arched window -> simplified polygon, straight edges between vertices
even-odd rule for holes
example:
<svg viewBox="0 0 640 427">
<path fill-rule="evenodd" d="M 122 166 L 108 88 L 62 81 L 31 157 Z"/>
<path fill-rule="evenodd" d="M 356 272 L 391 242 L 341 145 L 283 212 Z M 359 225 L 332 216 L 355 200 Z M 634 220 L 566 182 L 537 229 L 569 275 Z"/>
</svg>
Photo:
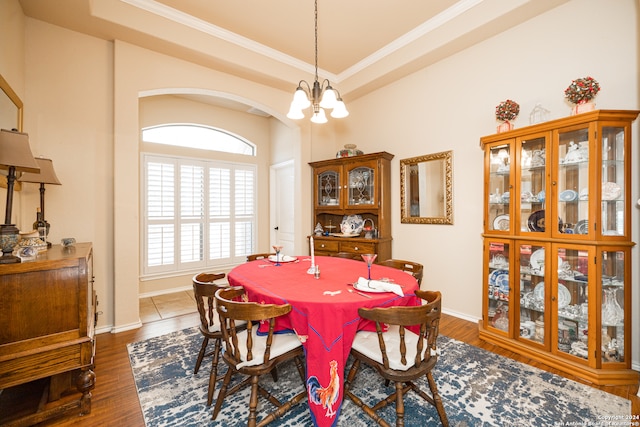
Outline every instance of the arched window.
<svg viewBox="0 0 640 427">
<path fill-rule="evenodd" d="M 167 276 L 180 272 L 196 271 L 210 267 L 233 265 L 244 261 L 248 254 L 255 252 L 257 217 L 257 166 L 253 164 L 224 161 L 214 159 L 143 153 L 141 177 L 143 253 L 141 271 L 144 276 Z M 256 152 L 255 145 L 238 136 L 226 131 L 196 124 L 172 124 L 146 128 L 142 130 L 143 141 L 148 142 L 254 156 Z"/>
<path fill-rule="evenodd" d="M 192 148 L 215 151 L 254 156 L 256 155 L 256 146 L 243 138 L 230 132 L 212 127 L 198 124 L 165 124 L 161 125 L 148 127 L 142 130 L 142 140 L 146 142 Z"/>
</svg>

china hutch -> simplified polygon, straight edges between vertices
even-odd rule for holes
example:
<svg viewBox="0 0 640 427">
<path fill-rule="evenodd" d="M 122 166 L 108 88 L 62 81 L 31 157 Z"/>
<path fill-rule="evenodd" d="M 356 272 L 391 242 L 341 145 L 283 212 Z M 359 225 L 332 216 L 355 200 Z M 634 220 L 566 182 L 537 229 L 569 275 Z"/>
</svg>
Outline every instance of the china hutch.
<svg viewBox="0 0 640 427">
<path fill-rule="evenodd" d="M 479 326 L 480 338 L 599 385 L 638 383 L 638 373 L 631 369 L 631 249 L 634 244 L 631 240 L 631 126 L 640 111 L 597 110 L 481 138 L 481 145 L 484 150 L 483 316 Z"/>
<path fill-rule="evenodd" d="M 340 252 L 357 254 L 376 253 L 378 262 L 391 258 L 391 241 L 390 161 L 395 156 L 386 152 L 374 153 L 314 162 L 309 163 L 313 169 L 314 193 L 313 200 L 314 206 L 313 215 L 314 225 L 321 224 L 323 231 L 323 235 L 314 235 L 314 250 L 316 255 L 334 255 Z M 357 236 L 344 237 L 340 227 L 344 217 L 359 215 L 364 221 L 365 229 Z"/>
</svg>

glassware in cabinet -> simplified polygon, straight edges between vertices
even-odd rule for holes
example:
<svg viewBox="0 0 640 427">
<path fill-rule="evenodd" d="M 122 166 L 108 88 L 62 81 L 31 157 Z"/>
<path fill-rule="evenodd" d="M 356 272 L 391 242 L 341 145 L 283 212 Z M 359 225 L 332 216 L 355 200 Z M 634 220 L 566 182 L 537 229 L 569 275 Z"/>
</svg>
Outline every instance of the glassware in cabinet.
<svg viewBox="0 0 640 427">
<path fill-rule="evenodd" d="M 490 147 L 486 153 L 486 163 L 488 163 L 488 173 L 485 199 L 488 222 L 485 227 L 487 231 L 495 231 L 507 233 L 511 230 L 511 191 L 512 187 L 511 176 L 511 144 L 499 144 Z"/>
<path fill-rule="evenodd" d="M 559 244 L 554 246 L 555 263 L 552 267 L 552 272 L 557 272 L 555 281 L 557 285 L 553 290 L 552 300 L 555 304 L 557 324 L 556 334 L 557 338 L 557 350 L 561 353 L 572 355 L 582 360 L 589 360 L 589 340 L 590 316 L 589 303 L 596 298 L 590 298 L 589 291 L 589 282 L 594 276 L 590 270 L 595 263 L 588 261 L 594 259 L 595 254 L 593 248 Z"/>
<path fill-rule="evenodd" d="M 331 167 L 333 168 L 326 168 L 323 170 L 316 173 L 316 207 L 340 207 L 341 198 L 341 172 L 340 168 Z"/>
<path fill-rule="evenodd" d="M 556 150 L 556 173 L 553 183 L 555 187 L 555 211 L 558 219 L 554 217 L 547 221 L 549 226 L 553 224 L 552 235 L 560 237 L 570 234 L 572 238 L 583 236 L 592 236 L 592 229 L 589 199 L 592 188 L 590 184 L 590 177 L 592 173 L 590 166 L 589 133 L 589 126 L 576 129 L 558 132 L 558 138 Z"/>
<path fill-rule="evenodd" d="M 508 333 L 511 323 L 510 300 L 511 295 L 510 244 L 507 242 L 495 240 L 486 242 L 485 250 L 487 255 L 486 262 L 486 287 L 487 295 L 485 307 L 485 321 L 487 326 Z"/>
<path fill-rule="evenodd" d="M 543 345 L 547 343 L 547 332 L 548 328 L 546 319 L 548 302 L 548 286 L 545 287 L 545 282 L 549 283 L 545 266 L 545 256 L 547 252 L 547 245 L 540 243 L 519 242 L 518 247 L 518 263 L 519 285 L 518 293 L 519 299 L 519 338 Z"/>
<path fill-rule="evenodd" d="M 628 250 L 602 249 L 598 258 L 600 262 L 601 292 L 601 307 L 597 308 L 601 311 L 601 358 L 603 363 L 625 362 L 625 349 L 624 344 L 626 340 L 625 332 L 625 315 L 627 291 L 625 284 L 625 279 L 628 267 L 626 263 Z"/>
<path fill-rule="evenodd" d="M 601 135 L 601 156 L 602 160 L 601 169 L 601 231 L 603 236 L 627 236 L 625 221 L 625 194 L 627 176 L 625 172 L 625 126 L 603 126 L 600 131 Z"/>
<path fill-rule="evenodd" d="M 347 204 L 351 206 L 360 206 L 373 205 L 375 202 L 375 168 L 364 166 L 360 166 L 348 171 L 348 200 Z"/>
<path fill-rule="evenodd" d="M 547 146 L 548 134 L 539 135 L 517 139 L 518 175 L 516 182 L 516 189 L 519 196 L 518 207 L 519 229 L 520 233 L 545 233 L 545 217 L 547 202 L 547 157 L 548 153 Z"/>
</svg>

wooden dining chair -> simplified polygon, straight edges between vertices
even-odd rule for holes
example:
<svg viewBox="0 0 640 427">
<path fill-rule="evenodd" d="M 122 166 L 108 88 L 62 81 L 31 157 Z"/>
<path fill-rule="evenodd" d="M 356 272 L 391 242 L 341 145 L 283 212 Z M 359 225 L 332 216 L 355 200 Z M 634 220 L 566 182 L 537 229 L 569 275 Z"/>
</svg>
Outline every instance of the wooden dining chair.
<svg viewBox="0 0 640 427">
<path fill-rule="evenodd" d="M 217 369 L 222 339 L 221 325 L 215 310 L 215 292 L 220 289 L 228 286 L 225 284 L 216 284 L 214 282 L 225 278 L 225 273 L 201 273 L 194 276 L 192 280 L 193 285 L 193 289 L 200 320 L 199 330 L 203 337 L 202 344 L 198 354 L 194 370 L 194 374 L 198 374 L 202 361 L 206 357 L 212 356 L 212 363 L 209 381 L 207 399 L 207 406 L 211 405 L 217 377 Z M 208 345 L 211 339 L 214 343 L 214 350 L 207 352 Z"/>
<path fill-rule="evenodd" d="M 212 420 L 216 419 L 225 398 L 249 384 L 251 385 L 248 422 L 248 427 L 263 426 L 279 418 L 306 397 L 305 372 L 302 360 L 304 354 L 302 345 L 296 334 L 290 333 L 274 334 L 275 318 L 289 314 L 292 308 L 290 304 L 276 305 L 241 301 L 245 292 L 242 286 L 218 290 L 215 295 L 217 311 L 220 318 L 224 343 L 223 359 L 228 366 L 213 412 Z M 302 382 L 302 391 L 283 403 L 257 383 L 261 375 L 273 372 L 277 365 L 290 360 L 294 360 Z M 275 410 L 267 414 L 258 422 L 257 417 L 258 392 L 276 406 Z M 232 377 L 235 372 L 247 376 L 242 382 L 228 389 Z M 265 322 L 269 325 L 267 334 L 258 333 L 259 325 Z M 246 329 L 240 330 L 236 327 L 239 321 L 247 321 Z"/>
<path fill-rule="evenodd" d="M 411 274 L 415 277 L 420 286 L 423 276 L 423 272 L 424 268 L 422 264 L 415 262 L 403 260 L 395 259 L 388 259 L 379 263 L 379 264 L 402 270 Z"/>
<path fill-rule="evenodd" d="M 442 401 L 432 374 L 432 370 L 436 364 L 438 355 L 436 343 L 439 332 L 439 322 L 441 315 L 441 292 L 416 290 L 415 294 L 424 301 L 421 306 L 402 306 L 383 308 L 361 308 L 357 311 L 361 317 L 375 322 L 377 332 L 367 331 L 359 331 L 356 335 L 350 353 L 355 359 L 345 382 L 344 394 L 382 427 L 390 425 L 375 412 L 387 405 L 396 402 L 396 426 L 404 426 L 404 394 L 412 390 L 436 408 L 442 425 L 448 427 L 448 421 Z M 353 393 L 351 387 L 362 362 L 374 368 L 384 379 L 395 383 L 395 392 L 374 405 L 369 406 Z M 431 392 L 430 396 L 415 384 L 415 380 L 425 377 Z M 410 326 L 419 327 L 419 333 L 415 333 Z"/>
<path fill-rule="evenodd" d="M 262 259 L 266 259 L 270 256 L 272 255 L 274 256 L 277 254 L 273 253 L 255 253 L 257 254 L 253 254 L 247 255 L 246 262 Z"/>
</svg>

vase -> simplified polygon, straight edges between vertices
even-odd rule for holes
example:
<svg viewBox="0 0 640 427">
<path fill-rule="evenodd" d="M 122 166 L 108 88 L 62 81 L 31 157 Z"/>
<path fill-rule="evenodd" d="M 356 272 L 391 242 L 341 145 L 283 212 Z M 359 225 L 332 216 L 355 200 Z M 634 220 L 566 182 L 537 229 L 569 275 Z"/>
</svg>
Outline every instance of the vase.
<svg viewBox="0 0 640 427">
<path fill-rule="evenodd" d="M 504 122 L 500 124 L 497 128 L 497 133 L 501 133 L 509 131 L 514 129 L 514 127 L 512 123 L 508 121 L 504 121 Z"/>
<path fill-rule="evenodd" d="M 583 101 L 574 105 L 572 109 L 572 114 L 570 115 L 575 115 L 584 113 L 589 112 L 595 110 L 595 102 L 591 101 Z"/>
<path fill-rule="evenodd" d="M 603 325 L 614 326 L 620 323 L 624 318 L 624 311 L 619 304 L 617 300 L 616 294 L 617 290 L 616 288 L 608 288 L 604 290 L 604 300 L 602 306 L 602 321 Z"/>
</svg>

